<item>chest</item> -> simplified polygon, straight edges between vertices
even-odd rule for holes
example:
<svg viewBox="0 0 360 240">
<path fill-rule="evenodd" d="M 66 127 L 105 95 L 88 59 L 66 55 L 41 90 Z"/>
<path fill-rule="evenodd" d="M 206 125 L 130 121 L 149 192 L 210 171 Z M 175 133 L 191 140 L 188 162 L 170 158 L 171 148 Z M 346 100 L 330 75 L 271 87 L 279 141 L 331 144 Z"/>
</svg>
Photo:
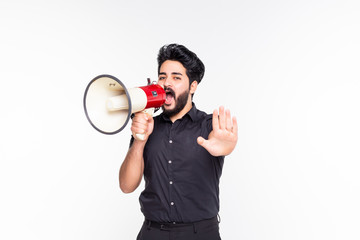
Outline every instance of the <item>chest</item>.
<svg viewBox="0 0 360 240">
<path fill-rule="evenodd" d="M 178 171 L 197 172 L 202 169 L 205 169 L 212 165 L 212 156 L 202 147 L 197 142 L 197 137 L 201 136 L 207 139 L 210 129 L 201 122 L 196 122 L 176 121 L 175 123 L 155 124 L 154 130 L 147 143 L 144 152 L 145 173 L 150 173 L 153 168 L 159 169 L 165 171 L 173 169 Z"/>
</svg>

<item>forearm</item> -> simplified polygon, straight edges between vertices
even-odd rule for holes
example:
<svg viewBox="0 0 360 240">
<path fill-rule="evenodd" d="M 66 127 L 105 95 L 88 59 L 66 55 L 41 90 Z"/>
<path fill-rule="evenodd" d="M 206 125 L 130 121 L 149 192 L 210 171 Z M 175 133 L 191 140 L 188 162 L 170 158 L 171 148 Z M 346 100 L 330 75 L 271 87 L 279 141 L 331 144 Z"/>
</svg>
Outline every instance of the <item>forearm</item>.
<svg viewBox="0 0 360 240">
<path fill-rule="evenodd" d="M 120 189 L 125 193 L 130 193 L 134 191 L 139 185 L 141 181 L 143 174 L 144 166 L 143 153 L 145 142 L 143 141 L 139 141 L 135 140 L 129 150 L 121 166 L 119 173 L 119 179 Z"/>
</svg>

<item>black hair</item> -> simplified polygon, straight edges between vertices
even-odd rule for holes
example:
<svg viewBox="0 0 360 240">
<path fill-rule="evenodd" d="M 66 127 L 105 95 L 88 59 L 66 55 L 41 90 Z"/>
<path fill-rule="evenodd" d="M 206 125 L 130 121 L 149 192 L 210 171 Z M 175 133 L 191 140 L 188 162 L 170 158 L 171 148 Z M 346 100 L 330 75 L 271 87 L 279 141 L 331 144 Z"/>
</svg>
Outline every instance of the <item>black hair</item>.
<svg viewBox="0 0 360 240">
<path fill-rule="evenodd" d="M 205 67 L 201 60 L 197 56 L 197 55 L 182 45 L 176 44 L 168 44 L 160 48 L 157 59 L 158 63 L 158 73 L 160 73 L 160 68 L 163 63 L 167 60 L 171 60 L 180 62 L 184 67 L 186 69 L 186 73 L 189 79 L 190 84 L 194 81 L 200 82 L 204 75 Z"/>
</svg>

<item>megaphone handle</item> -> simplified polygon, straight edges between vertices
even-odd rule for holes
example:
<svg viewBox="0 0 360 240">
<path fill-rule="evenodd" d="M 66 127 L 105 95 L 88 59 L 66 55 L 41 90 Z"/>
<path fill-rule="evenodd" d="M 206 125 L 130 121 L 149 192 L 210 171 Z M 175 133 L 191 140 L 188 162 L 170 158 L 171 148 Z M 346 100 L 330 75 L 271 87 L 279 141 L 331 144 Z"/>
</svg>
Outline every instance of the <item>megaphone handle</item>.
<svg viewBox="0 0 360 240">
<path fill-rule="evenodd" d="M 149 108 L 142 111 L 143 112 L 149 114 L 152 116 L 153 116 L 155 108 Z M 136 133 L 135 136 L 136 134 L 136 138 L 138 138 L 140 140 L 144 140 L 145 138 L 145 134 Z"/>
</svg>

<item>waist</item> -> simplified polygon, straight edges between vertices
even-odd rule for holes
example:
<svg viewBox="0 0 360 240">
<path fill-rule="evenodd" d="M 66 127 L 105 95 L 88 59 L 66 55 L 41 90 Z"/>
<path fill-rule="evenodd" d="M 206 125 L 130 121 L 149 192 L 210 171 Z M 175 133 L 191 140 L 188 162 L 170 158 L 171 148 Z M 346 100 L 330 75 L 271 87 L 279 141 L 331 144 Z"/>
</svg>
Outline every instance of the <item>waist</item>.
<svg viewBox="0 0 360 240">
<path fill-rule="evenodd" d="M 147 227 L 154 228 L 162 230 L 180 230 L 190 228 L 199 228 L 215 224 L 217 225 L 219 222 L 217 218 L 217 216 L 216 216 L 212 218 L 199 221 L 187 223 L 169 222 L 157 222 L 146 219 L 145 219 L 144 223 Z"/>
</svg>

